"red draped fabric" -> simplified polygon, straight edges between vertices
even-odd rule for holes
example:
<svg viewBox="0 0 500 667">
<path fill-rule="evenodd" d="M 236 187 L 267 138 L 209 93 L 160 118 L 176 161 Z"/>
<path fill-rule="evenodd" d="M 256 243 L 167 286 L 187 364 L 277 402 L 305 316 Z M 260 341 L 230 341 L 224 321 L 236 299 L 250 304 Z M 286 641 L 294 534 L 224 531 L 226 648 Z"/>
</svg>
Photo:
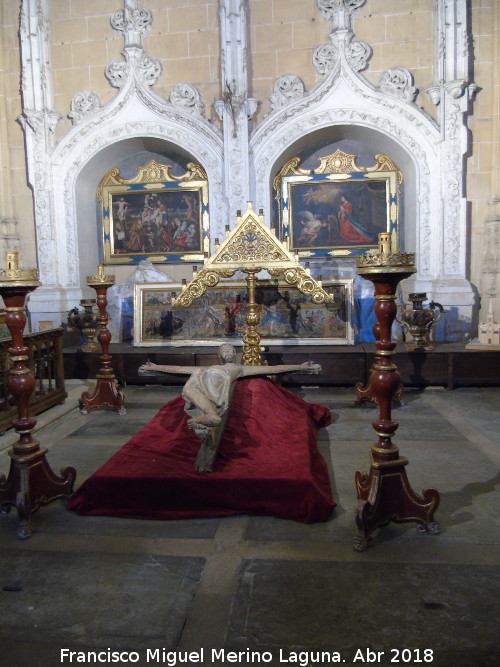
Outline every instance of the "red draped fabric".
<svg viewBox="0 0 500 667">
<path fill-rule="evenodd" d="M 174 519 L 245 514 L 269 515 L 308 523 L 327 520 L 334 506 L 326 464 L 316 446 L 316 431 L 330 423 L 330 412 L 327 407 L 306 402 L 298 396 L 264 378 L 246 378 L 237 382 L 214 470 L 211 474 L 195 471 L 194 463 L 200 444 L 188 426 L 183 399 L 179 396 L 162 407 L 156 416 L 135 435 L 99 469 L 86 480 L 70 499 L 68 507 L 83 515 L 104 515 L 149 519 Z"/>
</svg>

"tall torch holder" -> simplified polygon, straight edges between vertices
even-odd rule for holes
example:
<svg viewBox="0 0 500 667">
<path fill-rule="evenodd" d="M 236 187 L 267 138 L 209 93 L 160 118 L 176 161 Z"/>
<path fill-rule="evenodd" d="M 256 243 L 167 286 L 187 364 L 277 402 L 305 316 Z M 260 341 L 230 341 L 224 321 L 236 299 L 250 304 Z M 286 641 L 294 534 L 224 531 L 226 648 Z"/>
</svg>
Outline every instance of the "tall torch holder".
<svg viewBox="0 0 500 667">
<path fill-rule="evenodd" d="M 97 339 L 101 346 L 102 354 L 99 358 L 102 364 L 96 377 L 96 384 L 92 395 L 87 392 L 83 392 L 80 399 L 80 410 L 85 414 L 92 411 L 102 409 L 116 409 L 120 415 L 125 415 L 124 396 L 116 380 L 111 364 L 112 357 L 109 353 L 109 346 L 111 339 L 111 334 L 107 327 L 109 317 L 106 311 L 107 303 L 107 289 L 115 283 L 114 275 L 105 275 L 103 265 L 100 263 L 96 276 L 87 276 L 87 285 L 93 288 L 97 295 L 97 305 L 99 310 Z"/>
<path fill-rule="evenodd" d="M 31 514 L 39 508 L 57 499 L 67 497 L 72 493 L 77 471 L 71 467 L 61 470 L 62 477 L 55 476 L 45 457 L 48 450 L 40 448 L 40 443 L 31 436 L 37 421 L 29 416 L 29 401 L 35 386 L 34 376 L 26 362 L 29 360 L 28 349 L 24 344 L 23 333 L 26 323 L 25 299 L 27 295 L 40 285 L 37 269 L 18 269 L 18 252 L 7 252 L 7 268 L 0 271 L 0 294 L 4 301 L 6 313 L 6 324 L 12 337 L 12 346 L 8 349 L 12 364 L 8 380 L 8 389 L 16 400 L 18 416 L 11 422 L 20 438 L 9 452 L 11 459 L 9 476 L 0 475 L 0 512 L 7 513 L 13 505 L 17 508 L 20 521 L 17 534 L 20 539 L 28 539 L 31 535 Z"/>
<path fill-rule="evenodd" d="M 371 466 L 368 474 L 357 471 L 355 478 L 358 499 L 356 521 L 360 532 L 354 541 L 354 548 L 358 551 L 365 551 L 371 540 L 371 532 L 393 521 L 398 523 L 416 521 L 424 531 L 435 534 L 440 532 L 439 524 L 433 521 L 433 515 L 439 504 L 439 493 L 433 489 L 424 489 L 422 499 L 411 488 L 405 470 L 408 460 L 399 455 L 399 449 L 390 441 L 399 425 L 391 417 L 392 401 L 401 384 L 400 376 L 392 359 L 396 343 L 391 340 L 391 328 L 397 312 L 396 293 L 398 283 L 415 272 L 414 255 L 390 251 L 390 234 L 383 233 L 379 235 L 379 249 L 357 257 L 357 273 L 374 284 L 376 322 L 373 329 L 376 340 L 375 362 L 372 367 L 368 386 L 356 385 L 357 400 L 370 399 L 379 406 L 379 417 L 371 423 L 379 439 L 371 448 Z"/>
</svg>

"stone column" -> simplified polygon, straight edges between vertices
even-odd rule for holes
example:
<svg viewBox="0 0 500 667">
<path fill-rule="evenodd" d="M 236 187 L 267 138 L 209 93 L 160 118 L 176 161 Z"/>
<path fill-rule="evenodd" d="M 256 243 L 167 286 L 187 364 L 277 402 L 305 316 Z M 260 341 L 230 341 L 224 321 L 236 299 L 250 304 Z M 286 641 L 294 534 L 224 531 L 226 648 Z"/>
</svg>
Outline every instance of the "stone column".
<svg viewBox="0 0 500 667">
<path fill-rule="evenodd" d="M 500 5 L 497 1 L 492 7 L 493 21 L 492 27 L 493 61 L 493 70 L 491 75 L 492 91 L 491 167 L 491 181 L 490 191 L 491 195 L 488 205 L 488 213 L 484 225 L 484 230 L 480 252 L 482 259 L 480 263 L 481 279 L 479 284 L 481 296 L 481 313 L 479 317 L 479 323 L 487 320 L 490 302 L 492 304 L 495 322 L 499 320 L 500 316 Z"/>
<path fill-rule="evenodd" d="M 39 272 L 42 285 L 56 285 L 58 281 L 57 271 L 64 269 L 57 260 L 57 254 L 53 224 L 54 218 L 52 197 L 53 185 L 50 181 L 49 161 L 51 148 L 54 142 L 54 132 L 60 116 L 53 110 L 53 96 L 50 59 L 49 26 L 47 0 L 23 0 L 21 9 L 20 26 L 22 110 L 19 121 L 24 129 L 29 182 L 33 190 L 37 239 Z"/>
<path fill-rule="evenodd" d="M 48 5 L 47 0 L 23 0 L 21 7 L 20 28 L 22 112 L 18 120 L 24 130 L 29 183 L 33 191 L 37 245 L 38 266 L 42 287 L 30 296 L 30 304 L 36 304 L 30 311 L 32 315 L 32 329 L 37 330 L 38 324 L 36 313 L 44 312 L 43 318 L 48 319 L 54 314 L 55 326 L 59 324 L 60 313 L 69 310 L 70 305 L 82 298 L 79 283 L 78 253 L 75 244 L 75 239 L 63 229 L 58 233 L 54 200 L 55 184 L 52 179 L 50 160 L 55 140 L 55 131 L 60 115 L 52 109 L 54 103 L 51 74 Z M 68 255 L 74 258 L 72 262 L 63 261 Z"/>
<path fill-rule="evenodd" d="M 442 141 L 436 146 L 440 166 L 439 193 L 440 200 L 441 234 L 433 245 L 430 255 L 419 259 L 419 274 L 415 282 L 415 291 L 428 292 L 431 298 L 445 301 L 450 311 L 455 311 L 455 316 L 470 323 L 475 298 L 468 278 L 468 217 L 466 195 L 464 188 L 465 160 L 469 146 L 468 119 L 477 87 L 470 77 L 472 53 L 470 28 L 466 0 L 444 0 L 436 4 L 437 25 L 436 36 L 436 85 L 427 91 L 437 108 L 437 118 Z M 463 324 L 463 336 L 467 335 L 467 326 Z"/>
<path fill-rule="evenodd" d="M 248 44 L 247 16 L 248 10 L 248 0 L 221 0 L 219 9 L 220 19 L 221 63 L 221 99 L 215 102 L 215 109 L 223 124 L 224 144 L 224 181 L 230 219 L 226 222 L 236 221 L 236 210 L 246 210 L 247 202 L 252 199 L 250 188 L 249 143 L 249 122 L 257 108 L 257 101 L 248 96 L 248 74 L 247 70 Z"/>
</svg>

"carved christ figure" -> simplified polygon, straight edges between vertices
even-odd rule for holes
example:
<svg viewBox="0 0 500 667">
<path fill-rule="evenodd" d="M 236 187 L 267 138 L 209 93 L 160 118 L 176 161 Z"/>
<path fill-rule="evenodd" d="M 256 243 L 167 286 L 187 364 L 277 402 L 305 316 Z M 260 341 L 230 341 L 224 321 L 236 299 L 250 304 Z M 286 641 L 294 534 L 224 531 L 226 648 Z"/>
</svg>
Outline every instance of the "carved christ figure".
<svg viewBox="0 0 500 667">
<path fill-rule="evenodd" d="M 219 356 L 222 364 L 206 367 L 172 366 L 149 363 L 145 364 L 139 368 L 139 374 L 146 375 L 151 371 L 178 374 L 190 375 L 184 386 L 182 395 L 186 403 L 185 410 L 191 417 L 188 422 L 189 427 L 196 431 L 199 426 L 210 427 L 218 426 L 222 421 L 222 415 L 228 410 L 232 386 L 236 380 L 243 377 L 272 375 L 293 372 L 311 373 L 316 374 L 321 372 L 321 365 L 308 362 L 298 365 L 260 366 L 247 366 L 235 363 L 236 351 L 232 344 L 224 343 L 219 348 Z"/>
</svg>

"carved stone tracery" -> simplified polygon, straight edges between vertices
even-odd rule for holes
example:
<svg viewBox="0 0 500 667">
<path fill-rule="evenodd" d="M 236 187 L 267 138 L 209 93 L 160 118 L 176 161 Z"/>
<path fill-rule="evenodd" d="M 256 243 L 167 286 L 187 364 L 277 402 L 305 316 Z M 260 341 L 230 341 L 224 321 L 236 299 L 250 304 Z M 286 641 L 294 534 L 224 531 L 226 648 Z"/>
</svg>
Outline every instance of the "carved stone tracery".
<svg viewBox="0 0 500 667">
<path fill-rule="evenodd" d="M 342 54 L 355 72 L 363 71 L 367 67 L 372 55 L 372 50 L 368 43 L 354 40 L 354 34 L 352 30 L 352 18 L 354 11 L 365 4 L 366 0 L 317 0 L 318 8 L 323 16 L 330 21 L 331 30 L 329 37 L 331 43 L 320 45 L 313 53 L 313 63 L 319 76 L 324 77 L 333 72 Z"/>
<path fill-rule="evenodd" d="M 113 28 L 121 33 L 124 37 L 126 47 L 134 47 L 138 46 L 142 48 L 142 36 L 151 31 L 152 25 L 152 15 L 149 9 L 141 7 L 131 7 L 127 6 L 122 10 L 116 11 L 111 17 L 110 22 Z"/>
<path fill-rule="evenodd" d="M 413 102 L 419 91 L 413 85 L 414 81 L 413 76 L 409 71 L 401 67 L 387 69 L 382 75 L 379 82 L 379 87 L 382 92 L 392 95 L 406 102 Z"/>
<path fill-rule="evenodd" d="M 318 10 L 329 23 L 329 43 L 320 45 L 313 56 L 319 83 L 307 93 L 300 78 L 292 74 L 281 76 L 276 82 L 271 101 L 271 112 L 249 136 L 248 121 L 255 111 L 258 102 L 248 97 L 245 35 L 247 1 L 222 0 L 220 7 L 222 64 L 227 85 L 218 106 L 224 125 L 223 134 L 205 119 L 201 96 L 193 85 L 184 81 L 173 87 L 169 100 L 163 100 L 152 90 L 162 72 L 160 62 L 143 52 L 142 40 L 152 26 L 153 14 L 139 6 L 139 0 L 124 0 L 125 9 L 115 13 L 110 24 L 124 36 L 124 59 L 109 63 L 106 74 L 111 84 L 119 91 L 111 102 L 102 107 L 92 91 L 80 91 L 74 95 L 70 115 L 75 126 L 54 146 L 55 129 L 60 115 L 52 110 L 47 0 L 23 0 L 21 18 L 23 113 L 21 120 L 26 137 L 29 179 L 33 188 L 40 270 L 44 284 L 78 287 L 79 267 L 73 260 L 78 254 L 75 215 L 75 192 L 79 172 L 85 163 L 114 142 L 141 135 L 160 137 L 189 151 L 210 171 L 210 191 L 216 194 L 219 207 L 211 207 L 212 237 L 220 233 L 225 221 L 244 200 L 253 199 L 265 208 L 269 207 L 271 170 L 292 144 L 317 129 L 341 125 L 371 129 L 396 141 L 408 154 L 417 174 L 418 196 L 413 214 L 417 226 L 418 276 L 426 279 L 422 289 L 432 293 L 432 284 L 455 283 L 467 291 L 465 276 L 466 211 L 463 189 L 463 157 L 467 149 L 465 128 L 468 110 L 477 88 L 468 78 L 471 46 L 465 0 L 438 3 L 436 40 L 439 62 L 438 83 L 427 91 L 438 106 L 436 121 L 413 103 L 417 93 L 410 72 L 398 66 L 385 71 L 377 90 L 360 75 L 372 56 L 370 46 L 356 40 L 351 26 L 356 12 L 366 0 L 317 0 Z M 146 116 L 138 121 L 125 114 L 128 107 L 138 101 L 146 110 Z M 348 109 L 338 98 L 348 94 Z M 54 262 L 54 247 L 61 254 L 60 261 Z M 253 187 L 252 170 L 257 178 Z M 443 201 L 442 211 L 436 204 Z"/>
<path fill-rule="evenodd" d="M 304 97 L 305 91 L 305 87 L 301 78 L 292 74 L 282 75 L 275 83 L 273 93 L 270 98 L 271 108 L 273 110 L 281 108 L 298 100 Z"/>
<path fill-rule="evenodd" d="M 81 90 L 74 95 L 71 104 L 71 110 L 68 116 L 74 123 L 78 122 L 95 114 L 102 108 L 102 102 L 98 95 L 92 91 L 88 90 Z"/>
<path fill-rule="evenodd" d="M 204 112 L 204 105 L 199 91 L 192 85 L 186 82 L 180 82 L 175 85 L 172 90 L 169 99 L 172 105 L 183 109 L 191 113 L 201 116 Z"/>
</svg>

